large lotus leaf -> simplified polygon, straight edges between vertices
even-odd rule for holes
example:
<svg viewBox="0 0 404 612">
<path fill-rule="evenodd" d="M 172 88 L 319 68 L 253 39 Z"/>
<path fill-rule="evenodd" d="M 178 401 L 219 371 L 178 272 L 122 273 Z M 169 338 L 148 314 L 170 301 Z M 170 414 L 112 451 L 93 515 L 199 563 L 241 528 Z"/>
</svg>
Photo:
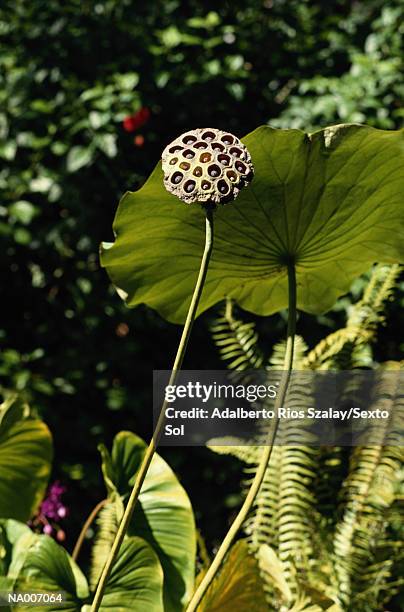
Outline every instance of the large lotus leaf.
<svg viewBox="0 0 404 612">
<path fill-rule="evenodd" d="M 251 612 L 268 612 L 263 583 L 257 560 L 249 551 L 247 543 L 242 539 L 233 546 L 218 575 L 212 583 L 198 608 L 198 612 L 235 612 L 239 610 Z"/>
<path fill-rule="evenodd" d="M 404 146 L 403 131 L 385 131 L 361 125 L 338 125 L 309 135 L 299 130 L 279 130 L 264 126 L 247 135 L 243 141 L 250 151 L 255 168 L 255 179 L 240 194 L 236 201 L 219 209 L 215 214 L 215 246 L 200 306 L 199 313 L 227 296 L 232 297 L 244 308 L 261 315 L 268 315 L 287 306 L 287 274 L 285 264 L 292 259 L 296 262 L 299 308 L 310 313 L 321 313 L 330 308 L 338 296 L 347 291 L 352 280 L 375 262 L 395 262 L 403 260 L 404 242 L 403 238 Z M 125 295 L 129 307 L 145 302 L 173 322 L 184 321 L 196 278 L 204 241 L 204 214 L 199 205 L 187 206 L 165 190 L 159 163 L 150 178 L 139 191 L 123 195 L 114 223 L 115 243 L 103 245 L 101 259 L 113 282 Z"/>
<path fill-rule="evenodd" d="M 196 544 L 196 536 L 193 512 L 188 496 L 169 466 L 160 456 L 155 454 L 148 472 L 134 514 L 129 531 L 130 535 L 139 536 L 149 543 L 158 556 L 164 571 L 164 611 L 169 612 L 177 612 L 182 609 L 193 591 L 195 566 Z M 131 432 L 122 431 L 116 436 L 113 445 L 111 457 L 105 448 L 101 448 L 103 459 L 103 471 L 107 486 L 110 492 L 112 483 L 121 495 L 126 499 L 131 489 L 142 460 L 146 446 L 143 440 Z"/>
<path fill-rule="evenodd" d="M 0 518 L 12 518 L 25 522 L 35 513 L 39 504 L 43 498 L 50 474 L 53 450 L 51 435 L 46 425 L 41 421 L 27 414 L 27 408 L 17 398 L 12 398 L 0 405 Z"/>
</svg>

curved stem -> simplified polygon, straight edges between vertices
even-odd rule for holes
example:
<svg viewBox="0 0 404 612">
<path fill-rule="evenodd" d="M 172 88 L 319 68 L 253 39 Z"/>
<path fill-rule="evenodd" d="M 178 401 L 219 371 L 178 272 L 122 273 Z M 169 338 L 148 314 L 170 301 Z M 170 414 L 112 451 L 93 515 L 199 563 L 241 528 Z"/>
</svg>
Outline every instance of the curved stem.
<svg viewBox="0 0 404 612">
<path fill-rule="evenodd" d="M 93 509 L 87 518 L 81 530 L 72 553 L 72 558 L 76 561 L 81 549 L 84 540 L 87 532 L 89 528 L 95 519 L 99 512 L 107 502 L 107 499 L 104 499 L 98 503 Z"/>
<path fill-rule="evenodd" d="M 165 422 L 165 413 L 168 402 L 165 400 L 162 405 L 158 421 L 140 467 L 131 493 L 110 552 L 98 583 L 91 609 L 91 612 L 97 612 L 101 604 L 105 588 L 115 560 L 126 533 L 145 478 L 157 447 L 157 443 Z M 206 205 L 206 223 L 205 246 L 196 283 L 186 319 L 168 385 L 174 385 L 178 372 L 181 368 L 204 284 L 213 247 L 213 208 Z"/>
<path fill-rule="evenodd" d="M 276 418 L 272 427 L 268 434 L 265 447 L 252 483 L 244 502 L 222 543 L 210 567 L 193 596 L 186 612 L 195 612 L 210 585 L 218 571 L 238 532 L 247 518 L 264 478 L 271 456 L 274 441 L 280 420 Z M 275 402 L 274 410 L 276 415 L 279 407 L 283 406 L 287 392 L 291 374 L 293 361 L 296 321 L 296 277 L 294 264 L 290 263 L 288 267 L 288 291 L 289 295 L 288 314 L 287 341 L 283 370 L 278 393 Z"/>
</svg>

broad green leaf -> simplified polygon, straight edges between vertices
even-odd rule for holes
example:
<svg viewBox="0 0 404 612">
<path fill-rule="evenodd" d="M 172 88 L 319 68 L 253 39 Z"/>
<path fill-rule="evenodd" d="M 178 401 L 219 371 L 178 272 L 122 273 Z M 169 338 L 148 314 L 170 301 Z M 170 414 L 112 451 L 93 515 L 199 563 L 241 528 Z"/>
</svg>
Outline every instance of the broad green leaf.
<svg viewBox="0 0 404 612">
<path fill-rule="evenodd" d="M 9 208 L 9 212 L 11 217 L 23 224 L 29 225 L 34 218 L 39 212 L 38 208 L 28 201 L 24 200 L 20 200 L 13 203 Z"/>
<path fill-rule="evenodd" d="M 354 124 L 329 127 L 310 135 L 298 130 L 277 130 L 264 125 L 242 139 L 251 153 L 256 177 L 240 194 L 236 201 L 221 208 L 215 213 L 215 246 L 199 310 L 203 311 L 226 297 L 231 297 L 246 309 L 261 315 L 268 315 L 287 306 L 287 280 L 286 263 L 293 258 L 296 262 L 299 308 L 310 313 L 321 313 L 330 308 L 338 297 L 349 289 L 352 280 L 376 262 L 395 262 L 404 260 L 403 222 L 404 152 L 403 131 L 387 131 Z M 204 242 L 204 213 L 198 205 L 187 206 L 166 191 L 163 185 L 161 168 L 159 163 L 148 181 L 138 192 L 126 194 L 121 200 L 114 224 L 116 243 L 102 245 L 102 263 L 130 307 L 145 302 L 173 322 L 184 321 L 197 274 Z"/>
<path fill-rule="evenodd" d="M 7 142 L 0 144 L 0 158 L 2 158 L 8 161 L 10 161 L 14 160 L 16 154 L 17 148 L 17 144 L 16 142 L 12 140 L 8 140 Z"/>
<path fill-rule="evenodd" d="M 129 482 L 136 473 L 141 463 L 146 450 L 146 446 L 143 440 L 131 432 L 120 432 L 114 439 L 111 456 L 104 445 L 100 444 L 99 448 L 102 458 L 102 469 L 105 483 L 109 494 L 118 491 L 120 495 L 125 495 L 129 492 L 130 488 Z"/>
<path fill-rule="evenodd" d="M 7 577 L 12 582 L 13 576 L 10 575 L 9 569 L 11 564 L 15 562 L 15 559 L 18 555 L 20 550 L 18 546 L 19 541 L 25 536 L 24 541 L 27 541 L 26 538 L 35 537 L 33 533 L 26 524 L 10 519 L 4 520 L 3 518 L 0 522 L 0 576 Z"/>
<path fill-rule="evenodd" d="M 48 604 L 34 608 L 40 612 L 55 612 L 59 610 L 69 612 L 77 612 L 81 610 L 83 604 L 89 597 L 89 591 L 86 579 L 78 566 L 69 555 L 65 549 L 48 536 L 42 535 L 35 535 L 20 553 L 24 556 L 21 563 L 17 557 L 15 564 L 19 564 L 18 571 L 18 576 L 15 582 L 15 590 L 28 591 L 42 590 L 48 592 L 63 592 L 63 603 Z"/>
<path fill-rule="evenodd" d="M 116 141 L 117 139 L 115 135 L 106 133 L 107 134 L 97 134 L 95 141 L 98 148 L 109 157 L 112 158 L 116 156 L 118 151 Z"/>
<path fill-rule="evenodd" d="M 78 566 L 65 549 L 48 536 L 34 534 L 30 531 L 30 536 L 23 534 L 18 541 L 15 553 L 9 571 L 10 576 L 14 578 L 12 585 L 15 591 L 43 591 L 51 593 L 63 592 L 63 603 L 36 607 L 39 611 L 55 612 L 59 610 L 70 612 L 77 612 L 89 609 L 92 596 L 89 591 L 87 580 Z M 135 610 L 147 610 L 151 612 L 163 612 L 162 596 L 163 592 L 163 572 L 157 556 L 146 542 L 140 538 L 126 538 L 122 546 L 106 587 L 100 611 L 106 612 L 113 610 L 123 612 L 131 612 Z"/>
<path fill-rule="evenodd" d="M 123 612 L 145 611 L 150 612 L 164 612 L 163 603 L 163 572 L 158 557 L 151 547 L 142 538 L 130 537 L 125 540 L 121 548 L 118 559 L 114 566 L 105 591 L 100 611 L 105 612 L 116 610 Z"/>
<path fill-rule="evenodd" d="M 44 591 L 52 593 L 63 592 L 63 603 L 36 607 L 39 612 L 55 612 L 59 610 L 67 612 L 77 612 L 88 609 L 91 599 L 87 581 L 80 569 L 64 548 L 48 536 L 31 534 L 31 538 L 20 551 L 20 557 L 14 563 L 18 568 L 16 572 L 11 565 L 10 572 L 18 575 L 13 587 L 17 591 Z M 113 610 L 123 612 L 147 610 L 151 612 L 163 612 L 162 596 L 163 590 L 163 572 L 157 556 L 146 542 L 140 538 L 127 538 L 123 544 L 107 585 L 100 610 L 106 612 Z"/>
<path fill-rule="evenodd" d="M 158 556 L 164 571 L 164 598 L 165 612 L 179 612 L 189 599 L 193 589 L 195 567 L 196 537 L 194 519 L 191 505 L 188 496 L 171 469 L 159 455 L 155 455 L 150 466 L 132 521 L 129 533 L 134 536 L 139 536 L 149 543 Z M 109 493 L 113 486 L 126 500 L 133 484 L 146 448 L 145 442 L 131 432 L 120 432 L 114 440 L 111 458 L 105 448 L 102 450 L 103 462 L 103 471 Z"/>
<path fill-rule="evenodd" d="M 46 425 L 38 419 L 30 417 L 28 409 L 15 396 L 0 405 L 0 518 L 12 518 L 25 522 L 34 514 L 43 498 L 49 478 L 52 459 L 52 442 L 51 435 Z"/>
<path fill-rule="evenodd" d="M 125 539 L 107 584 L 102 610 L 123 606 L 128 610 L 147 609 L 162 612 L 163 582 L 163 571 L 159 559 L 150 545 L 140 538 L 134 537 Z M 97 536 L 92 548 L 91 577 L 90 581 L 91 589 L 95 590 L 97 584 L 114 539 L 123 509 L 119 497 L 116 493 L 101 511 L 97 520 L 98 525 Z"/>
<path fill-rule="evenodd" d="M 219 573 L 212 583 L 198 608 L 198 612 L 235 612 L 239 610 L 251 612 L 268 612 L 263 583 L 259 570 L 258 563 L 254 556 L 249 552 L 248 545 L 244 540 L 239 540 L 232 548 Z"/>
<path fill-rule="evenodd" d="M 70 149 L 67 155 L 66 164 L 68 172 L 72 173 L 77 171 L 91 162 L 93 155 L 93 151 L 91 147 L 75 146 Z"/>
<path fill-rule="evenodd" d="M 129 73 L 119 74 L 115 75 L 114 78 L 119 87 L 125 90 L 132 90 L 138 84 L 139 80 L 139 75 L 135 72 L 127 72 Z"/>
</svg>

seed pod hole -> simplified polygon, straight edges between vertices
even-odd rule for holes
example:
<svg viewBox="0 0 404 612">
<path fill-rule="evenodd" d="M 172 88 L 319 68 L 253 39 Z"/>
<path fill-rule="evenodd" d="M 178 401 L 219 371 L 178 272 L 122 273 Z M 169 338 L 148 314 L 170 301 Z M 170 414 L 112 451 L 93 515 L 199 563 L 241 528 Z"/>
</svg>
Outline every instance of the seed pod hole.
<svg viewBox="0 0 404 612">
<path fill-rule="evenodd" d="M 212 164 L 212 165 L 208 167 L 208 174 L 213 178 L 217 178 L 221 174 L 221 170 L 219 166 L 215 164 Z"/>
<path fill-rule="evenodd" d="M 203 182 L 202 180 L 202 186 L 201 184 L 202 189 L 206 191 L 207 190 L 211 188 L 211 183 L 208 181 L 204 180 Z"/>
<path fill-rule="evenodd" d="M 225 148 L 223 144 L 219 143 L 213 143 L 212 145 L 212 149 L 215 151 L 223 152 Z"/>
<path fill-rule="evenodd" d="M 202 163 L 206 163 L 211 161 L 211 157 L 212 157 L 210 153 L 209 152 L 205 152 L 200 156 L 200 160 Z"/>
<path fill-rule="evenodd" d="M 194 176 L 198 177 L 202 176 L 203 172 L 202 168 L 200 166 L 196 166 L 193 172 Z"/>
<path fill-rule="evenodd" d="M 195 181 L 191 180 L 187 180 L 184 185 L 184 189 L 186 193 L 191 193 L 194 189 L 196 184 Z"/>
<path fill-rule="evenodd" d="M 220 154 L 217 159 L 221 164 L 225 166 L 229 166 L 230 165 L 231 157 L 226 154 Z"/>
<path fill-rule="evenodd" d="M 181 162 L 179 166 L 182 169 L 186 171 L 189 170 L 190 166 L 190 163 L 188 162 Z"/>
<path fill-rule="evenodd" d="M 199 141 L 194 144 L 194 148 L 201 149 L 206 149 L 208 146 L 209 145 L 205 142 Z"/>
<path fill-rule="evenodd" d="M 233 144 L 234 140 L 233 136 L 229 134 L 225 134 L 221 139 L 224 144 L 227 145 Z"/>
<path fill-rule="evenodd" d="M 182 180 L 183 178 L 183 174 L 180 172 L 176 172 L 172 175 L 171 180 L 171 182 L 178 185 Z"/>
<path fill-rule="evenodd" d="M 227 193 L 230 189 L 230 187 L 225 180 L 222 179 L 218 181 L 217 185 L 219 192 L 223 195 Z"/>
<path fill-rule="evenodd" d="M 175 165 L 177 163 L 178 159 L 179 158 L 176 157 L 172 158 L 169 162 L 170 165 Z"/>
<path fill-rule="evenodd" d="M 240 157 L 242 155 L 242 151 L 236 147 L 232 147 L 230 150 L 230 154 L 234 157 Z"/>
<path fill-rule="evenodd" d="M 238 178 L 237 174 L 232 170 L 228 170 L 226 173 L 226 175 L 231 182 L 236 182 Z"/>
<path fill-rule="evenodd" d="M 179 145 L 176 145 L 174 146 L 169 149 L 169 153 L 177 153 L 175 152 L 179 151 L 183 149 L 183 147 Z"/>
<path fill-rule="evenodd" d="M 203 133 L 202 138 L 204 140 L 208 141 L 208 142 L 213 140 L 215 138 L 215 134 L 213 132 L 207 131 Z"/>
<path fill-rule="evenodd" d="M 195 155 L 195 154 L 191 149 L 187 149 L 183 151 L 182 155 L 187 159 L 192 159 Z"/>
<path fill-rule="evenodd" d="M 183 141 L 185 145 L 192 145 L 197 139 L 195 136 L 191 135 L 187 135 L 181 140 Z"/>
<path fill-rule="evenodd" d="M 237 171 L 241 173 L 242 174 L 246 174 L 247 170 L 247 169 L 244 163 L 237 161 L 235 166 Z"/>
</svg>

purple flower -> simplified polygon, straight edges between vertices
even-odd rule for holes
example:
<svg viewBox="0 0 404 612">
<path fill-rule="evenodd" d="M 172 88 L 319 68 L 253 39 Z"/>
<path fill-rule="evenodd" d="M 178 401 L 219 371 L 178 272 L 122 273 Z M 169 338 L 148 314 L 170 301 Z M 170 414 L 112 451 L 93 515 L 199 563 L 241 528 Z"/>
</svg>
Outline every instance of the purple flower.
<svg viewBox="0 0 404 612">
<path fill-rule="evenodd" d="M 62 495 L 66 492 L 66 488 L 58 482 L 60 481 L 56 481 L 49 487 L 48 495 L 42 503 L 40 507 L 40 514 L 48 519 L 55 520 L 58 518 L 64 518 L 67 514 L 67 508 L 63 504 L 61 500 Z"/>
<path fill-rule="evenodd" d="M 67 507 L 63 504 L 62 499 L 63 494 L 66 492 L 66 487 L 61 485 L 59 481 L 56 481 L 49 487 L 47 496 L 41 504 L 37 515 L 29 522 L 30 527 L 36 531 L 42 532 L 48 535 L 56 535 L 57 541 L 64 541 L 65 537 L 65 533 L 58 524 L 59 520 L 64 519 L 68 513 Z"/>
</svg>

